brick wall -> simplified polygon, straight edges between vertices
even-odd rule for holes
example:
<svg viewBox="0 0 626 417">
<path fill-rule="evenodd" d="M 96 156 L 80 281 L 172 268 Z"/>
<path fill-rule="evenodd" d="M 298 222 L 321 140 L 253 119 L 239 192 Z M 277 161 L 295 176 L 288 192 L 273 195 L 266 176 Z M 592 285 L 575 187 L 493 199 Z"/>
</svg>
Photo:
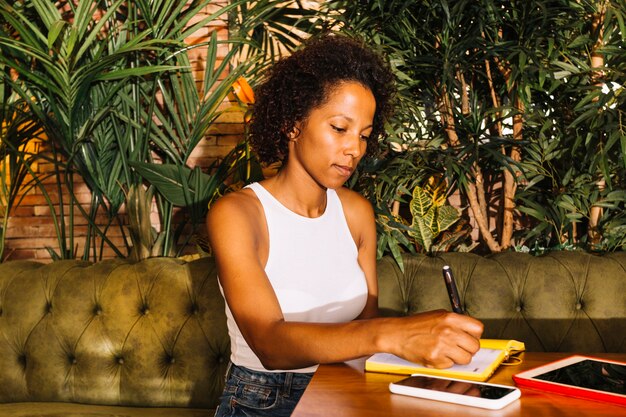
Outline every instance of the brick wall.
<svg viewBox="0 0 626 417">
<path fill-rule="evenodd" d="M 51 210 L 41 190 L 36 188 L 28 191 L 19 206 L 14 209 L 10 216 L 6 233 L 4 260 L 28 259 L 49 263 L 52 259 L 46 247 L 59 251 L 59 244 Z M 243 129 L 242 125 L 243 115 L 236 112 L 225 112 L 208 131 L 206 137 L 197 147 L 189 160 L 189 165 L 207 167 L 214 161 L 226 155 L 242 138 Z M 213 31 L 217 31 L 218 39 L 227 39 L 228 35 L 227 19 L 225 15 L 222 20 L 216 20 L 186 40 L 188 44 L 193 45 L 207 41 Z M 86 219 L 76 211 L 74 217 L 73 233 L 74 241 L 71 245 L 80 257 L 82 253 L 88 226 Z M 128 233 L 125 229 L 126 220 L 122 219 L 123 224 L 113 223 L 106 232 L 106 236 L 119 248 L 124 248 L 124 240 Z M 197 48 L 190 51 L 191 64 L 196 74 L 196 79 L 201 80 L 204 72 L 204 61 L 205 48 Z M 74 178 L 74 188 L 79 202 L 85 207 L 89 207 L 91 195 L 86 185 L 78 178 Z M 54 177 L 45 181 L 47 191 L 52 202 L 56 204 L 59 198 Z M 195 22 L 212 13 L 227 2 L 216 2 L 195 18 Z M 106 225 L 108 221 L 103 212 L 96 220 L 100 226 Z M 231 107 L 234 102 L 234 97 L 230 97 L 221 105 L 224 109 Z M 115 252 L 105 246 L 104 258 L 116 257 Z M 36 170 L 43 173 L 52 168 L 40 162 Z M 153 225 L 158 229 L 158 215 L 154 210 L 151 217 Z M 223 58 L 227 50 L 221 49 L 218 54 L 219 58 Z M 64 196 L 64 201 L 68 201 L 68 196 Z M 66 213 L 66 223 L 70 220 Z M 101 243 L 99 238 L 96 245 Z M 188 250 L 194 252 L 193 247 Z"/>
</svg>

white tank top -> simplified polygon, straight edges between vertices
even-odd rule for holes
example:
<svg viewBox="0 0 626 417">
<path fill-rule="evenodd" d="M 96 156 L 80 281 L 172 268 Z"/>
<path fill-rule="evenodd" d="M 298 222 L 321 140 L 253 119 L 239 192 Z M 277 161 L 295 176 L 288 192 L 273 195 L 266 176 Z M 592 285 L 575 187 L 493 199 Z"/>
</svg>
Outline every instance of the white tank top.
<svg viewBox="0 0 626 417">
<path fill-rule="evenodd" d="M 355 319 L 364 309 L 367 298 L 367 286 L 364 273 L 357 262 L 358 250 L 348 227 L 340 200 L 335 190 L 327 189 L 327 206 L 323 214 L 315 219 L 296 214 L 284 206 L 259 183 L 248 185 L 255 193 L 263 206 L 269 235 L 269 254 L 265 270 L 278 299 L 285 321 L 328 323 L 346 322 Z M 226 305 L 227 324 L 231 343 L 231 359 L 234 364 L 254 370 L 266 372 L 283 372 L 283 370 L 267 371 L 246 342 L 236 324 L 228 305 Z M 296 369 L 289 372 L 315 372 L 317 365 L 308 368 Z"/>
</svg>

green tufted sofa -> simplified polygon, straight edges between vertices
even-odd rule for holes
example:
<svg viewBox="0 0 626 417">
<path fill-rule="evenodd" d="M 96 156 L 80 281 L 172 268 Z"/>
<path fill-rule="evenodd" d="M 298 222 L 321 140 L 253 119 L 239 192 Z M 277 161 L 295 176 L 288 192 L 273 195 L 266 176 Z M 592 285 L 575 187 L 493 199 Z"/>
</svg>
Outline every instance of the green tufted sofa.
<svg viewBox="0 0 626 417">
<path fill-rule="evenodd" d="M 132 264 L 121 260 L 104 261 L 94 264 L 78 261 L 60 261 L 49 264 L 21 261 L 0 264 L 0 416 L 82 417 L 111 416 L 136 417 L 212 416 L 221 387 L 229 353 L 229 346 L 222 299 L 219 292 L 213 259 L 204 258 L 188 263 L 168 258 L 155 258 Z M 441 277 L 441 266 L 449 263 L 455 272 L 463 303 L 468 313 L 483 320 L 486 326 L 485 337 L 518 339 L 525 342 L 529 350 L 596 352 L 626 352 L 626 254 L 614 254 L 601 257 L 569 252 L 534 258 L 529 255 L 510 253 L 490 257 L 453 253 L 438 257 L 406 256 L 404 274 L 390 258 L 379 261 L 380 305 L 382 315 L 397 316 L 450 306 Z"/>
<path fill-rule="evenodd" d="M 484 338 L 516 339 L 524 342 L 528 351 L 577 352 L 626 352 L 626 253 L 614 253 L 600 257 L 580 252 L 554 252 L 549 255 L 538 257 L 520 253 L 505 253 L 484 257 L 471 254 L 445 253 L 438 257 L 417 256 L 404 258 L 405 272 L 401 273 L 395 262 L 385 257 L 378 263 L 379 291 L 379 307 L 383 315 L 396 316 L 443 308 L 449 309 L 449 300 L 442 280 L 441 269 L 444 264 L 450 265 L 454 273 L 464 309 L 468 314 L 481 320 L 485 325 Z"/>
<path fill-rule="evenodd" d="M 15 261 L 0 265 L 0 401 L 0 416 L 76 417 L 81 416 L 151 416 L 212 416 L 228 360 L 229 346 L 223 303 L 217 283 L 214 265 L 209 258 L 187 264 L 170 258 L 155 258 L 132 264 L 121 260 L 105 261 L 94 264 L 77 261 L 60 261 L 49 264 Z"/>
</svg>

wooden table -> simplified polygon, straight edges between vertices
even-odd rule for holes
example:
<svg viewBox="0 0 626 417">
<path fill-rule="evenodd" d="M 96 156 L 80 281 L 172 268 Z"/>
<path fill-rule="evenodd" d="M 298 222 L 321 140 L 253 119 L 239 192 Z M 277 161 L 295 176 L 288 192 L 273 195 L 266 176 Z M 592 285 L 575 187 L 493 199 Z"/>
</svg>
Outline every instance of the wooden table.
<svg viewBox="0 0 626 417">
<path fill-rule="evenodd" d="M 404 376 L 364 372 L 364 359 L 341 364 L 325 365 L 320 366 L 294 412 L 293 417 L 331 416 L 336 417 L 365 417 L 418 416 L 422 417 L 437 416 L 512 416 L 577 416 L 602 416 L 611 417 L 626 416 L 626 407 L 563 396 L 522 388 L 522 395 L 521 399 L 500 410 L 489 410 L 404 396 L 390 393 L 388 389 L 388 383 L 404 378 Z M 521 354 L 522 363 L 515 366 L 501 366 L 488 382 L 506 385 L 514 385 L 512 378 L 513 374 L 571 355 L 566 353 L 543 353 L 528 352 Z M 598 357 L 626 362 L 626 354 L 589 354 Z"/>
</svg>

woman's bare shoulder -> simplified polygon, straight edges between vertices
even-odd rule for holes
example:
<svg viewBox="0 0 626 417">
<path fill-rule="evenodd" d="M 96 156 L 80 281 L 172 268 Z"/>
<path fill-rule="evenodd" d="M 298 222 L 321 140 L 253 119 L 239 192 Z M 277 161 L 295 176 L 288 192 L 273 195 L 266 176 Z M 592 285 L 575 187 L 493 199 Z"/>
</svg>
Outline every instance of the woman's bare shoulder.
<svg viewBox="0 0 626 417">
<path fill-rule="evenodd" d="M 218 198 L 214 204 L 210 208 L 209 212 L 213 211 L 215 208 L 224 209 L 221 207 L 234 208 L 231 206 L 239 206 L 244 210 L 253 208 L 260 204 L 256 194 L 249 188 L 244 188 L 237 191 L 228 193 Z"/>
<path fill-rule="evenodd" d="M 357 247 L 362 248 L 375 246 L 376 235 L 374 211 L 370 202 L 360 194 L 347 188 L 343 187 L 336 190 L 342 204 L 343 210 L 347 223 Z"/>
<path fill-rule="evenodd" d="M 259 200 L 251 189 L 246 188 L 238 191 L 229 193 L 219 198 L 210 208 L 207 217 L 207 224 L 218 229 L 235 224 L 252 226 L 262 211 L 262 207 Z"/>
<path fill-rule="evenodd" d="M 341 187 L 336 190 L 338 196 L 341 201 L 345 211 L 356 212 L 364 212 L 369 214 L 373 214 L 373 209 L 371 203 L 364 197 L 360 194 L 352 190 L 345 187 Z"/>
</svg>

